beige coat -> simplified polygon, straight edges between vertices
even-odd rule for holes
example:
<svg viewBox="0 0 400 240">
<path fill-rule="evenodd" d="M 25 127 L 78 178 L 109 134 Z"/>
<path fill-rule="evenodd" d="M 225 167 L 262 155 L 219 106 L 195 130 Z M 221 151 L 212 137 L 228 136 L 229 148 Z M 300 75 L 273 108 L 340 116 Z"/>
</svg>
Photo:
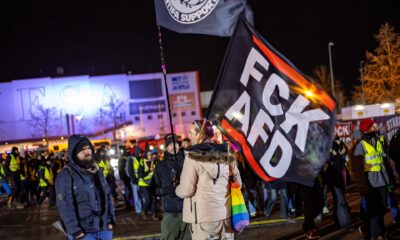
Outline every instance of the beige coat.
<svg viewBox="0 0 400 240">
<path fill-rule="evenodd" d="M 195 152 L 187 152 L 180 180 L 180 184 L 176 189 L 177 196 L 184 198 L 183 215 L 183 221 L 187 223 L 202 223 L 220 221 L 231 217 L 231 205 L 230 192 L 229 175 L 235 175 L 237 183 L 242 184 L 239 172 L 236 166 L 236 160 L 234 156 L 229 154 L 220 152 L 211 154 L 206 152 L 201 153 Z M 219 177 L 218 174 L 218 167 L 219 169 Z"/>
</svg>

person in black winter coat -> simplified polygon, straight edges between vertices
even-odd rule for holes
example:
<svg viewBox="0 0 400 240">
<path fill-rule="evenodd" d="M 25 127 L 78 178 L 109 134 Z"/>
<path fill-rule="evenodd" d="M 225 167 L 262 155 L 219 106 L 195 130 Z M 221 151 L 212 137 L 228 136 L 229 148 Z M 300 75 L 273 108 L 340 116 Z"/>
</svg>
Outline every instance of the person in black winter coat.
<svg viewBox="0 0 400 240">
<path fill-rule="evenodd" d="M 188 225 L 182 221 L 183 199 L 179 198 L 175 193 L 176 186 L 179 185 L 179 179 L 183 168 L 184 156 L 184 150 L 179 150 L 178 139 L 175 135 L 169 134 L 164 139 L 166 150 L 164 153 L 164 160 L 162 161 L 156 166 L 153 178 L 155 186 L 155 191 L 156 195 L 161 197 L 162 204 L 164 211 L 163 219 L 161 223 L 161 239 L 191 239 L 191 236 Z M 180 151 L 174 157 L 174 149 L 173 142 L 175 142 L 175 149 Z"/>
<path fill-rule="evenodd" d="M 124 152 L 120 158 L 118 162 L 118 170 L 120 178 L 123 181 L 124 185 L 124 198 L 126 206 L 127 209 L 131 208 L 130 199 L 132 199 L 133 195 L 132 188 L 130 183 L 130 179 L 126 171 L 126 167 L 128 159 L 127 153 L 125 149 L 124 148 Z"/>
<path fill-rule="evenodd" d="M 112 205 L 110 190 L 102 172 L 103 170 L 99 167 L 95 158 L 93 147 L 90 141 L 85 137 L 81 135 L 71 135 L 68 140 L 68 157 L 69 161 L 67 166 L 61 170 L 56 180 L 56 203 L 58 212 L 65 227 L 68 239 L 93 239 L 112 240 L 112 228 L 115 223 L 114 207 Z"/>
<path fill-rule="evenodd" d="M 337 225 L 343 228 L 348 228 L 351 222 L 351 218 L 349 209 L 345 197 L 345 193 L 346 187 L 349 182 L 349 174 L 346 165 L 346 157 L 348 150 L 346 146 L 341 139 L 336 135 L 331 149 L 330 159 L 327 163 L 327 168 L 323 175 L 324 175 L 324 180 L 332 194 L 333 198 L 333 217 Z"/>
<path fill-rule="evenodd" d="M 394 161 L 397 174 L 400 176 L 400 127 L 392 138 L 389 144 L 389 154 L 390 158 Z"/>
</svg>

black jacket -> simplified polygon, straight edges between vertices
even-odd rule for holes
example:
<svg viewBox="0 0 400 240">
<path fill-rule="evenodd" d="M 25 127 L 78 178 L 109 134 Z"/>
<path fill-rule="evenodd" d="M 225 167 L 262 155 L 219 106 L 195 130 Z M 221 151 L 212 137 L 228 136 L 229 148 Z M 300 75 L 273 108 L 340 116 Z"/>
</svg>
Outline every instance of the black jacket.
<svg viewBox="0 0 400 240">
<path fill-rule="evenodd" d="M 70 160 L 67 167 L 63 168 L 57 177 L 55 185 L 57 200 L 56 205 L 60 216 L 65 226 L 67 234 L 77 236 L 82 232 L 86 233 L 99 231 L 107 228 L 107 224 L 114 224 L 115 220 L 114 209 L 111 200 L 111 195 L 109 187 L 103 175 L 101 167 L 95 174 L 90 174 L 78 166 L 75 162 L 73 154 L 75 147 L 86 138 L 80 135 L 72 135 L 68 141 L 68 156 Z"/>
<path fill-rule="evenodd" d="M 126 168 L 127 162 L 128 161 L 127 156 L 125 156 L 125 155 L 121 157 L 118 162 L 118 169 L 119 175 L 121 179 L 124 183 L 129 183 L 130 179 L 126 172 Z"/>
<path fill-rule="evenodd" d="M 165 212 L 170 213 L 182 213 L 183 205 L 183 199 L 176 196 L 175 191 L 176 186 L 179 184 L 179 179 L 183 168 L 183 164 L 185 155 L 183 150 L 180 150 L 177 154 L 177 160 L 175 160 L 174 156 L 165 151 L 164 160 L 162 161 L 156 166 L 153 178 L 155 186 L 155 193 L 157 196 L 161 196 L 162 204 Z M 176 178 L 176 183 L 174 186 L 173 181 Z"/>
<path fill-rule="evenodd" d="M 331 150 L 330 159 L 327 163 L 327 168 L 322 174 L 324 182 L 330 186 L 338 187 L 344 189 L 346 186 L 350 181 L 350 176 L 346 166 L 346 156 L 348 152 L 347 146 L 341 141 L 337 144 L 334 140 Z M 346 175 L 346 182 L 344 176 L 344 172 Z"/>
<path fill-rule="evenodd" d="M 400 128 L 392 138 L 389 145 L 389 153 L 390 157 L 396 164 L 400 164 Z"/>
<path fill-rule="evenodd" d="M 137 172 L 136 174 L 134 167 L 135 161 L 139 161 L 138 160 L 136 157 L 132 156 L 128 156 L 127 160 L 126 161 L 125 167 L 125 171 L 127 175 L 130 179 L 131 183 L 136 185 L 138 184 L 138 180 L 136 176 Z"/>
</svg>

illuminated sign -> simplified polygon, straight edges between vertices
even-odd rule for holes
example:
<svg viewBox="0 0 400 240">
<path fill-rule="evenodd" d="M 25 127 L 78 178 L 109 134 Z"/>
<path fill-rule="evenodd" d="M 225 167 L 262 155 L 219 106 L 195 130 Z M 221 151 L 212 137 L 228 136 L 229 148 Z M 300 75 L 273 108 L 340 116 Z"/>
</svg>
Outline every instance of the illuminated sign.
<svg viewBox="0 0 400 240">
<path fill-rule="evenodd" d="M 166 105 L 164 101 L 162 100 L 158 101 L 151 101 L 134 103 L 130 103 L 129 106 L 129 111 L 131 115 L 135 115 L 151 113 L 164 112 L 165 112 L 166 108 Z"/>
<path fill-rule="evenodd" d="M 21 139 L 44 138 L 47 131 L 48 136 L 67 136 L 70 129 L 70 133 L 94 134 L 113 127 L 114 123 L 123 124 L 129 121 L 133 122 L 133 128 L 126 129 L 136 129 L 131 133 L 124 133 L 124 136 L 137 136 L 138 132 L 143 136 L 152 136 L 169 131 L 168 117 L 156 117 L 160 113 L 165 114 L 167 109 L 166 102 L 166 87 L 161 73 L 153 73 L 149 74 L 127 75 L 123 74 L 98 76 L 79 76 L 52 78 L 48 77 L 31 79 L 17 80 L 7 83 L 0 83 L 0 99 L 2 111 L 0 118 L 0 138 L 2 142 Z M 186 102 L 184 106 L 195 113 L 175 123 L 181 126 L 181 134 L 185 134 L 190 123 L 195 119 L 201 118 L 197 72 L 186 72 L 182 73 L 168 74 L 167 79 L 171 96 L 180 95 L 189 95 L 190 107 Z M 155 114 L 139 125 L 135 119 L 142 114 Z"/>
</svg>

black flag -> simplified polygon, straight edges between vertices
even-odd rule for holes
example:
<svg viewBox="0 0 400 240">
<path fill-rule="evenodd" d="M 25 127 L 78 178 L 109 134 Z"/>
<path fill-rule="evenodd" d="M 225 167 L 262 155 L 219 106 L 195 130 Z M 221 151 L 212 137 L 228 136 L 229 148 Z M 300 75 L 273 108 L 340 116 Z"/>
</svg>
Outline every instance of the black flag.
<svg viewBox="0 0 400 240">
<path fill-rule="evenodd" d="M 219 121 L 221 131 L 240 148 L 244 156 L 254 172 L 264 180 L 269 181 L 279 179 L 308 185 L 312 185 L 315 178 L 329 157 L 329 152 L 332 142 L 334 129 L 336 104 L 332 97 L 303 74 L 290 62 L 273 48 L 244 18 L 240 17 L 226 54 L 209 108 L 208 118 Z"/>
<path fill-rule="evenodd" d="M 252 12 L 247 4 L 247 0 L 154 0 L 156 13 L 157 23 L 159 25 L 179 33 L 186 33 L 203 34 L 221 36 L 231 36 L 235 27 L 240 14 L 245 11 L 247 19 L 252 22 Z"/>
</svg>

